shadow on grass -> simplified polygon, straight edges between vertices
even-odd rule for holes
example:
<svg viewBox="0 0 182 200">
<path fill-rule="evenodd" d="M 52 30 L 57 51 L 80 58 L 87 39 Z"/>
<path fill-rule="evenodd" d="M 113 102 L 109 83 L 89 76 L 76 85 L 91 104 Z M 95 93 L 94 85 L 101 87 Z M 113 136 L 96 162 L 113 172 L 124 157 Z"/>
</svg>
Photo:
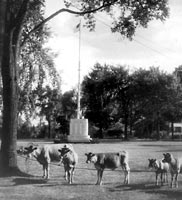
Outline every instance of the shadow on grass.
<svg viewBox="0 0 182 200">
<path fill-rule="evenodd" d="M 21 185 L 36 184 L 46 184 L 47 182 L 47 180 L 40 178 L 35 177 L 31 177 L 27 178 L 29 177 L 26 177 L 22 178 L 14 178 L 13 181 L 15 184 L 14 185 L 18 186 L 16 185 Z"/>
<path fill-rule="evenodd" d="M 131 191 L 138 190 L 153 189 L 151 190 L 158 188 L 160 188 L 160 186 L 150 185 L 145 184 L 147 183 L 144 183 L 140 184 L 136 184 L 122 185 L 124 184 L 116 186 L 115 188 L 111 188 L 110 191 L 112 192 L 124 190 L 122 191 Z"/>
<path fill-rule="evenodd" d="M 71 184 L 67 183 L 69 182 L 64 182 L 58 181 L 56 182 L 51 182 L 44 185 L 39 186 L 42 187 L 52 187 L 57 185 L 62 186 L 76 187 L 85 186 L 94 186 L 99 187 L 93 183 L 79 183 L 75 182 Z"/>
<path fill-rule="evenodd" d="M 56 180 L 52 179 L 51 181 L 51 179 L 47 180 L 39 177 L 22 177 L 24 178 L 19 177 L 21 178 L 15 178 L 13 179 L 14 185 L 14 186 L 23 185 L 29 185 L 40 184 L 40 187 L 52 187 L 57 185 L 66 186 L 74 187 L 79 186 L 89 185 L 93 185 L 95 184 L 87 183 L 75 183 L 77 182 L 70 184 L 69 183 L 65 181 L 66 182 L 61 182 L 61 180 Z"/>
<path fill-rule="evenodd" d="M 154 184 L 143 183 L 141 184 L 135 184 L 123 185 L 119 185 L 114 188 L 110 188 L 109 190 L 110 192 L 127 191 L 135 191 L 142 192 L 150 194 L 154 194 L 163 195 L 170 199 L 181 200 L 182 195 L 182 191 L 181 188 L 171 188 L 167 185 L 161 186 L 157 186 Z"/>
<path fill-rule="evenodd" d="M 182 198 L 182 191 L 177 189 L 174 189 L 170 188 L 169 190 L 169 188 L 165 190 L 160 190 L 150 191 L 150 190 L 145 193 L 151 194 L 155 193 L 156 194 L 163 195 L 169 198 L 170 199 L 181 200 Z"/>
<path fill-rule="evenodd" d="M 22 171 L 18 168 L 11 168 L 13 169 L 9 168 L 8 170 L 4 169 L 0 166 L 0 177 L 9 177 L 13 176 L 26 177 L 31 177 L 33 176 L 29 174 Z"/>
</svg>

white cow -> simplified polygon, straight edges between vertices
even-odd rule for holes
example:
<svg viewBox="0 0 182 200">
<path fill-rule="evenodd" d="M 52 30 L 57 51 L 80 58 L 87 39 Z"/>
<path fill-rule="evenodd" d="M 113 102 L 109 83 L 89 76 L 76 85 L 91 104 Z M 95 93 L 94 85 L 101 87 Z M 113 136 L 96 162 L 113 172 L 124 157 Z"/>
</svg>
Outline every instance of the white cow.
<svg viewBox="0 0 182 200">
<path fill-rule="evenodd" d="M 96 153 L 96 154 L 91 152 L 85 154 L 87 157 L 86 163 L 94 163 L 95 168 L 97 169 L 97 180 L 96 185 L 100 185 L 102 184 L 102 180 L 103 172 L 105 168 L 111 169 L 113 170 L 121 166 L 124 171 L 125 176 L 124 180 L 124 184 L 129 184 L 129 176 L 130 170 L 128 162 L 128 153 L 125 151 L 121 151 L 123 152 L 113 153 Z"/>
<path fill-rule="evenodd" d="M 182 172 L 182 157 L 180 158 L 176 158 L 170 153 L 165 153 L 163 154 L 164 156 L 163 162 L 165 162 L 169 163 L 170 167 L 171 179 L 171 187 L 173 187 L 173 182 L 174 176 L 175 174 L 175 186 L 178 187 L 178 174 Z"/>
<path fill-rule="evenodd" d="M 49 179 L 49 168 L 50 162 L 60 162 L 60 158 L 59 154 L 58 149 L 60 149 L 66 145 L 68 148 L 73 149 L 73 146 L 70 144 L 48 144 L 39 146 L 30 145 L 27 147 L 22 148 L 17 151 L 19 154 L 23 154 L 27 156 L 27 158 L 35 158 L 43 167 L 43 178 Z"/>
<path fill-rule="evenodd" d="M 156 185 L 158 185 L 158 175 L 160 175 L 161 180 L 161 184 L 162 186 L 164 182 L 168 182 L 168 174 L 170 167 L 168 163 L 164 163 L 163 160 L 151 159 L 147 159 L 149 160 L 149 164 L 148 166 L 149 168 L 153 168 L 155 170 L 156 176 Z"/>
<path fill-rule="evenodd" d="M 71 184 L 73 183 L 73 177 L 76 164 L 77 166 L 78 160 L 78 156 L 76 152 L 72 149 L 71 149 L 66 146 L 62 147 L 64 148 L 58 149 L 58 150 L 60 153 L 61 162 L 63 163 L 65 171 L 65 179 L 68 180 L 68 183 Z"/>
</svg>

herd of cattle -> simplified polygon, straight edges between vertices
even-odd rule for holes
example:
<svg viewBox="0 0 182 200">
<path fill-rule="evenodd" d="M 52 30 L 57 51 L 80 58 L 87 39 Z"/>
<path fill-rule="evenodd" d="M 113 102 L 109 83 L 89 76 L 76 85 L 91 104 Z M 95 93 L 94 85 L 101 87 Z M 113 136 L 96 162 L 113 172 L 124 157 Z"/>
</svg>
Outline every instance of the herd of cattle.
<svg viewBox="0 0 182 200">
<path fill-rule="evenodd" d="M 50 166 L 49 166 L 51 162 L 59 162 L 63 164 L 65 172 L 65 180 L 67 180 L 69 184 L 73 183 L 73 179 L 74 173 L 75 168 L 78 163 L 78 155 L 75 151 L 72 144 L 50 144 L 39 146 L 35 146 L 32 144 L 26 147 L 21 147 L 17 150 L 17 154 L 26 156 L 26 159 L 35 158 L 43 167 L 43 178 L 49 179 L 49 170 Z M 102 179 L 103 173 L 106 168 L 113 170 L 120 167 L 124 170 L 124 184 L 129 184 L 130 166 L 129 168 L 128 153 L 125 151 L 114 153 L 94 153 L 90 152 L 85 154 L 86 158 L 86 163 L 93 163 L 97 171 L 97 180 L 96 185 L 102 185 Z M 164 158 L 160 160 L 154 159 L 148 159 L 149 163 L 148 167 L 154 169 L 156 176 L 156 185 L 158 185 L 158 177 L 160 174 L 161 185 L 168 181 L 168 173 L 172 174 L 171 175 L 171 181 L 170 186 L 173 187 L 173 186 L 178 187 L 178 175 L 182 170 L 182 158 L 174 158 L 171 153 L 164 153 Z"/>
</svg>

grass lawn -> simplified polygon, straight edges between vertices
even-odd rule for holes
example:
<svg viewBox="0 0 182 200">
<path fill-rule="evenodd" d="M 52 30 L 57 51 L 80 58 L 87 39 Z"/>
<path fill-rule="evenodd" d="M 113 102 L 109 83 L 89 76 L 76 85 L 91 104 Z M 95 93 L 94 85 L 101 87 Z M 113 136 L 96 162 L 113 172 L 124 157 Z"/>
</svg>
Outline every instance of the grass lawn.
<svg viewBox="0 0 182 200">
<path fill-rule="evenodd" d="M 0 200 L 24 200 L 28 199 L 37 200 L 56 200 L 61 199 L 66 200 L 70 199 L 79 200 L 104 200 L 108 199 L 115 200 L 178 200 L 182 200 L 182 179 L 180 174 L 179 179 L 179 188 L 171 188 L 167 185 L 161 186 L 155 186 L 155 176 L 154 172 L 148 170 L 148 158 L 155 158 L 159 159 L 163 157 L 163 152 L 170 152 L 177 156 L 182 156 L 182 142 L 156 141 L 133 141 L 129 142 L 122 142 L 91 144 L 73 144 L 75 150 L 79 156 L 79 161 L 78 168 L 75 172 L 75 181 L 71 186 L 63 179 L 64 171 L 62 166 L 51 165 L 50 175 L 50 179 L 46 181 L 41 178 L 42 174 L 42 166 L 34 161 L 25 162 L 24 158 L 18 156 L 18 164 L 21 170 L 34 176 L 28 177 L 0 177 Z M 85 153 L 90 151 L 95 152 L 116 152 L 122 150 L 127 150 L 129 154 L 129 164 L 131 169 L 130 180 L 130 185 L 123 185 L 124 175 L 121 170 L 109 171 L 105 171 L 103 177 L 103 185 L 99 186 L 95 185 L 96 181 L 96 172 L 92 164 L 86 164 L 85 162 L 86 158 Z M 18 146 L 25 145 L 30 142 L 18 141 Z"/>
</svg>

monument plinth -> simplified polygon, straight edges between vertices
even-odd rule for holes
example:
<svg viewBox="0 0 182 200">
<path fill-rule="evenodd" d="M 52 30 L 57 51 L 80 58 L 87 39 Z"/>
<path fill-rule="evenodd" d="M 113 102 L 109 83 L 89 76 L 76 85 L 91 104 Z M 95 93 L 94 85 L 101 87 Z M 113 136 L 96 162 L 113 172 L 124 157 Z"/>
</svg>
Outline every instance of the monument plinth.
<svg viewBox="0 0 182 200">
<path fill-rule="evenodd" d="M 70 124 L 70 134 L 68 136 L 68 142 L 90 142 L 91 139 L 89 135 L 88 134 L 88 119 L 71 119 Z"/>
</svg>

